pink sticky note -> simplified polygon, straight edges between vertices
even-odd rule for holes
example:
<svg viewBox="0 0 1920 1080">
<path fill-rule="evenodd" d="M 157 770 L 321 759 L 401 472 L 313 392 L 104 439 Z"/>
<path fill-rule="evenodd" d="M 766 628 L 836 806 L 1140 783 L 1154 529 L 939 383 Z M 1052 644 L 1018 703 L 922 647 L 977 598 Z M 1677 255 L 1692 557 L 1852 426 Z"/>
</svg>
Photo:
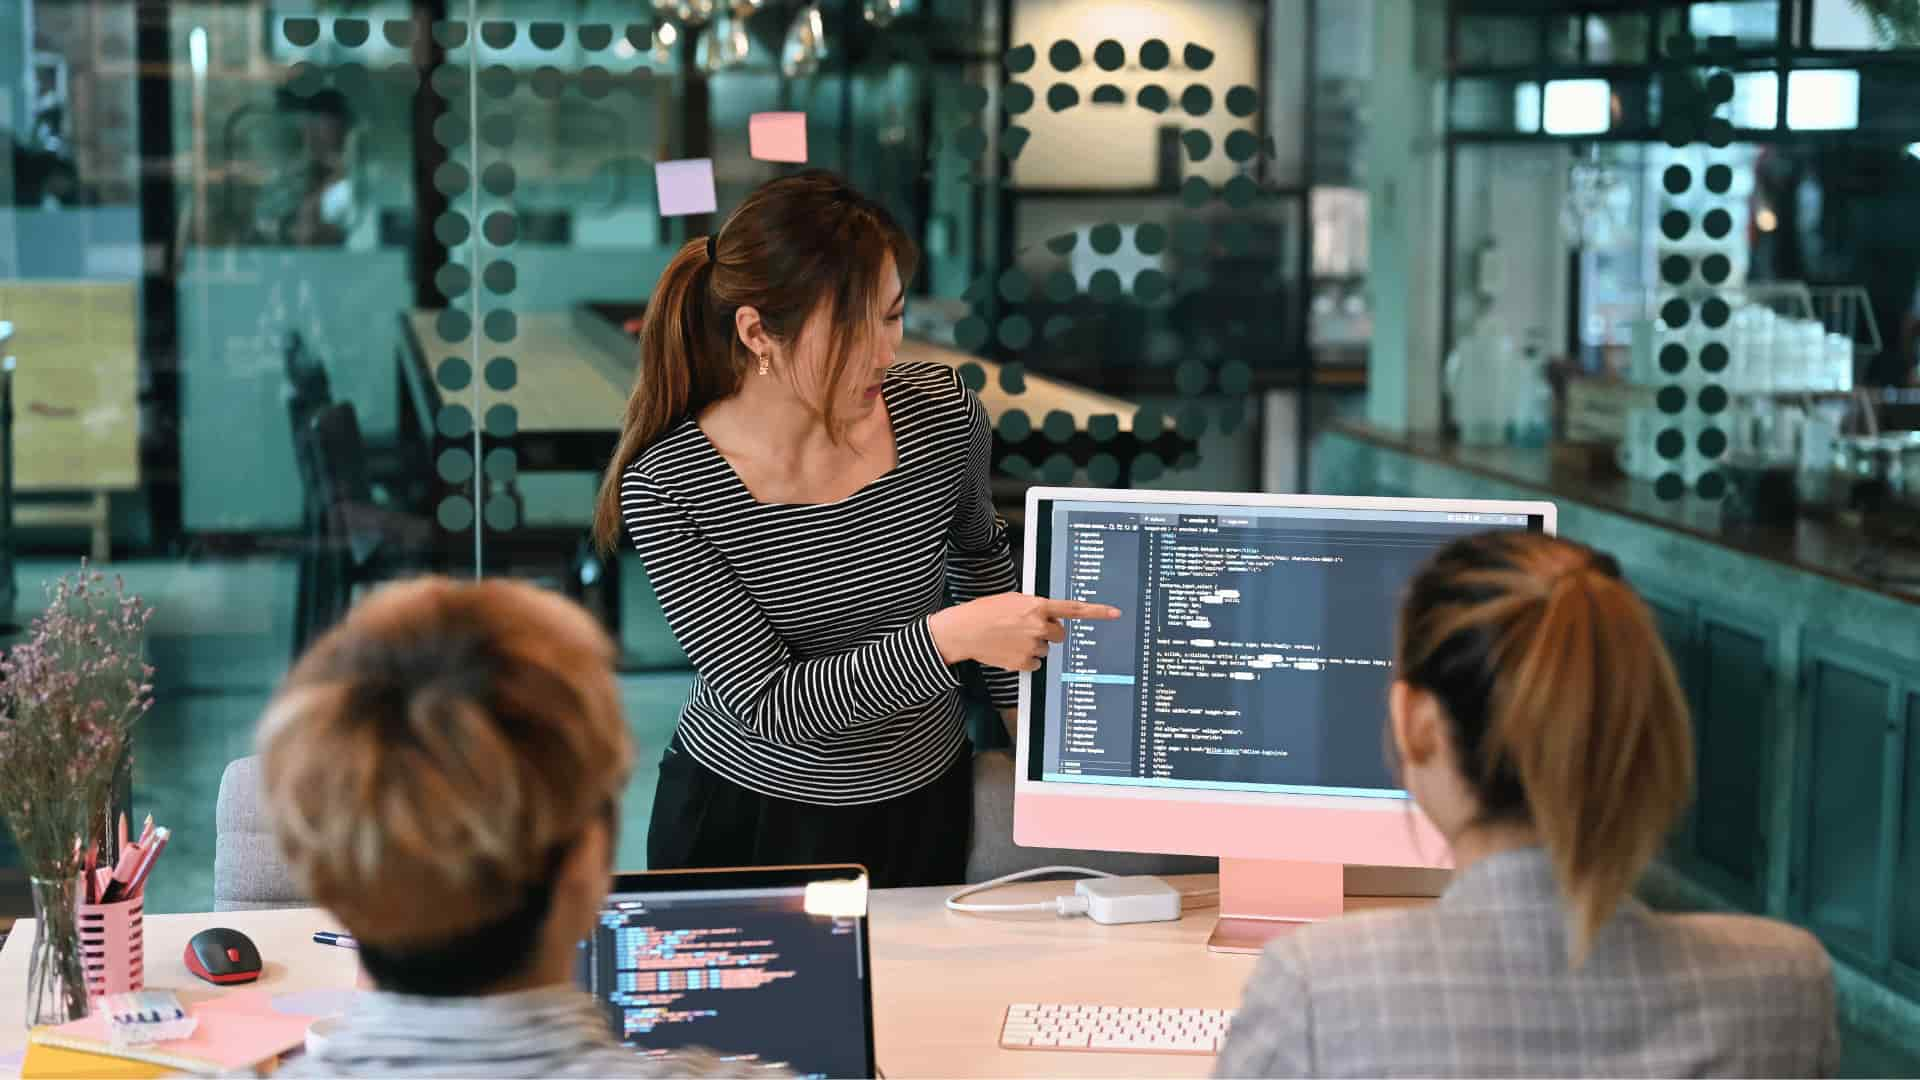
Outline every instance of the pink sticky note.
<svg viewBox="0 0 1920 1080">
<path fill-rule="evenodd" d="M 661 216 L 680 216 L 715 212 L 718 206 L 711 159 L 702 158 L 655 163 L 658 208 Z"/>
<path fill-rule="evenodd" d="M 750 156 L 758 160 L 804 164 L 807 160 L 806 116 L 803 112 L 765 112 L 753 114 L 749 119 Z"/>
</svg>

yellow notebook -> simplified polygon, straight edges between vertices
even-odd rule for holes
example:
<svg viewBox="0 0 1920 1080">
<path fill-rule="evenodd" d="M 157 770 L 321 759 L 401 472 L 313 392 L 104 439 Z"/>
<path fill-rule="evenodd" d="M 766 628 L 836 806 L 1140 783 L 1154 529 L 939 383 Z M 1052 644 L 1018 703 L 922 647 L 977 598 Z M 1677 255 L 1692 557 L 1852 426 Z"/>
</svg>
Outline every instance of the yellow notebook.
<svg viewBox="0 0 1920 1080">
<path fill-rule="evenodd" d="M 22 1063 L 20 1075 L 23 1080 L 143 1080 L 172 1075 L 177 1071 L 160 1065 L 123 1058 L 85 1052 L 39 1043 L 30 1044 Z"/>
</svg>

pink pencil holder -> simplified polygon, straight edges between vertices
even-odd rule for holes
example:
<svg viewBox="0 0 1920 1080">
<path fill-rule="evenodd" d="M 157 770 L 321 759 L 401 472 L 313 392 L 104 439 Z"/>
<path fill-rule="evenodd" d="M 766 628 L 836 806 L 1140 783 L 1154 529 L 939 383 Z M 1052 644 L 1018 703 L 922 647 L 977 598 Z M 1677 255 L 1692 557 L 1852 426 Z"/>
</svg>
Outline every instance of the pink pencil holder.
<svg viewBox="0 0 1920 1080">
<path fill-rule="evenodd" d="M 78 905 L 77 912 L 84 975 L 90 997 L 139 991 L 144 987 L 143 898 L 136 896 L 120 902 Z"/>
</svg>

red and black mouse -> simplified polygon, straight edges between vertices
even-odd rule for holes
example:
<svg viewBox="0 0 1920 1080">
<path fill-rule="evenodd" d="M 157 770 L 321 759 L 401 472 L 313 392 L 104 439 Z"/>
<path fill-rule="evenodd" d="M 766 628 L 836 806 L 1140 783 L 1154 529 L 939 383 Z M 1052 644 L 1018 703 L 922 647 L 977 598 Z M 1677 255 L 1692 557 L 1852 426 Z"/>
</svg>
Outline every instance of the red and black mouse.
<svg viewBox="0 0 1920 1080">
<path fill-rule="evenodd" d="M 184 951 L 184 961 L 188 970 L 197 977 L 214 984 L 229 985 L 251 982 L 260 978 L 263 966 L 257 947 L 245 934 L 233 929 L 217 927 L 201 931 L 191 938 Z"/>
</svg>

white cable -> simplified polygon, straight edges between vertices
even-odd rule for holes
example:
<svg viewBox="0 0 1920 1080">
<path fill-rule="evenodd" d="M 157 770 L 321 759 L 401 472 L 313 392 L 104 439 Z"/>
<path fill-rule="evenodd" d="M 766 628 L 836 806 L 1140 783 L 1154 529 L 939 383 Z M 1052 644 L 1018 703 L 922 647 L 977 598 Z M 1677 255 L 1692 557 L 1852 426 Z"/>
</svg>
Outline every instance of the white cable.
<svg viewBox="0 0 1920 1080">
<path fill-rule="evenodd" d="M 1057 896 L 1047 901 L 1021 904 L 967 904 L 959 902 L 966 897 L 1024 880 L 1045 875 L 1067 873 L 1099 878 L 1108 878 L 1116 876 L 1106 872 L 1073 866 L 1052 865 L 1007 875 L 961 889 L 947 898 L 944 906 L 951 911 L 976 914 L 1039 911 L 1050 911 L 1063 918 L 1084 914 L 1088 908 L 1086 898 L 1075 894 Z"/>
</svg>

